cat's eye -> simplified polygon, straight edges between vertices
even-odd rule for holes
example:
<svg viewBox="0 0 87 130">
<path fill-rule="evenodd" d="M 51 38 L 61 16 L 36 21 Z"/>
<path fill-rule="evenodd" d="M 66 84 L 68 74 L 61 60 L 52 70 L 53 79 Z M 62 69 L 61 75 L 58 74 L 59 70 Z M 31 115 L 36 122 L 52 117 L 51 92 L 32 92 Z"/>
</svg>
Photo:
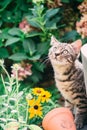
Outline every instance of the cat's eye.
<svg viewBox="0 0 87 130">
<path fill-rule="evenodd" d="M 69 51 L 65 50 L 64 49 L 63 54 L 67 54 L 68 52 Z"/>
<path fill-rule="evenodd" d="M 57 47 L 55 47 L 54 46 L 53 51 L 56 51 L 57 49 Z"/>
</svg>

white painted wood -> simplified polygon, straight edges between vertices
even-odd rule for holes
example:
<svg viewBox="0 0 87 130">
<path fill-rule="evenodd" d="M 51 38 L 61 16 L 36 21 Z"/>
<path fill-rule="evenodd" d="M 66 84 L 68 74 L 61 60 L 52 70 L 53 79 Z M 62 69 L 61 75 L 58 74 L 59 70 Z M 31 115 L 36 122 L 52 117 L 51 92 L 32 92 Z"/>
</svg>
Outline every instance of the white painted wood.
<svg viewBox="0 0 87 130">
<path fill-rule="evenodd" d="M 85 81 L 86 87 L 86 94 L 87 92 L 87 44 L 86 44 L 82 46 L 81 49 L 82 61 L 84 74 Z"/>
</svg>

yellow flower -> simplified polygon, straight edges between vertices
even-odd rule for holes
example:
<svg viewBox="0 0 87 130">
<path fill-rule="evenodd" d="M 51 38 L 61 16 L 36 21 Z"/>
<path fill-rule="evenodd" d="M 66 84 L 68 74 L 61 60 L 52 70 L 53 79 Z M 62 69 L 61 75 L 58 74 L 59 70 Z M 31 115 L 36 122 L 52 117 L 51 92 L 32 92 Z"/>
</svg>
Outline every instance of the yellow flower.
<svg viewBox="0 0 87 130">
<path fill-rule="evenodd" d="M 42 103 L 47 102 L 49 101 L 47 100 L 49 100 L 51 96 L 50 92 L 46 91 L 44 91 L 43 95 L 40 97 L 39 97 Z"/>
<path fill-rule="evenodd" d="M 32 91 L 34 95 L 40 96 L 43 95 L 44 91 L 44 90 L 45 89 L 41 88 L 37 87 L 39 88 L 34 88 Z"/>
<path fill-rule="evenodd" d="M 28 110 L 30 115 L 29 116 L 30 119 L 36 116 L 42 117 L 42 113 L 43 115 L 42 111 L 42 107 L 40 103 L 40 100 L 37 100 L 33 99 L 29 101 L 29 104 L 30 108 Z"/>
</svg>

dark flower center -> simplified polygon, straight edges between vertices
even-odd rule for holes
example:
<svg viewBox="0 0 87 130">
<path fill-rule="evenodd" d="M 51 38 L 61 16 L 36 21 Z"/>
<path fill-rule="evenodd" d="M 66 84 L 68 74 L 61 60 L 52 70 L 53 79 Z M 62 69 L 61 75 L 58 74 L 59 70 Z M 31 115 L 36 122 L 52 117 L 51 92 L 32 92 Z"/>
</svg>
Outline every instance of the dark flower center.
<svg viewBox="0 0 87 130">
<path fill-rule="evenodd" d="M 37 90 L 37 93 L 41 93 L 41 91 L 39 90 Z"/>
<path fill-rule="evenodd" d="M 43 95 L 43 97 L 46 97 L 46 95 Z"/>
<path fill-rule="evenodd" d="M 34 108 L 35 109 L 37 110 L 38 109 L 38 105 L 35 105 Z"/>
</svg>

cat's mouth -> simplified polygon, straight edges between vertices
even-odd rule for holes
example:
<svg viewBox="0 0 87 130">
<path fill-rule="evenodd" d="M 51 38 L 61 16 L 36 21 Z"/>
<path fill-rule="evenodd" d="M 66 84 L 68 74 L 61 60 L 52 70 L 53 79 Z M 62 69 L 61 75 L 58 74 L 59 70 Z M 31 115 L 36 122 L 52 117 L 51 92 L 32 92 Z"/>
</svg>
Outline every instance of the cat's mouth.
<svg viewBox="0 0 87 130">
<path fill-rule="evenodd" d="M 61 53 L 57 53 L 51 54 L 50 52 L 49 57 L 52 61 L 53 60 L 61 62 L 63 61 L 63 57 L 59 54 Z"/>
</svg>

